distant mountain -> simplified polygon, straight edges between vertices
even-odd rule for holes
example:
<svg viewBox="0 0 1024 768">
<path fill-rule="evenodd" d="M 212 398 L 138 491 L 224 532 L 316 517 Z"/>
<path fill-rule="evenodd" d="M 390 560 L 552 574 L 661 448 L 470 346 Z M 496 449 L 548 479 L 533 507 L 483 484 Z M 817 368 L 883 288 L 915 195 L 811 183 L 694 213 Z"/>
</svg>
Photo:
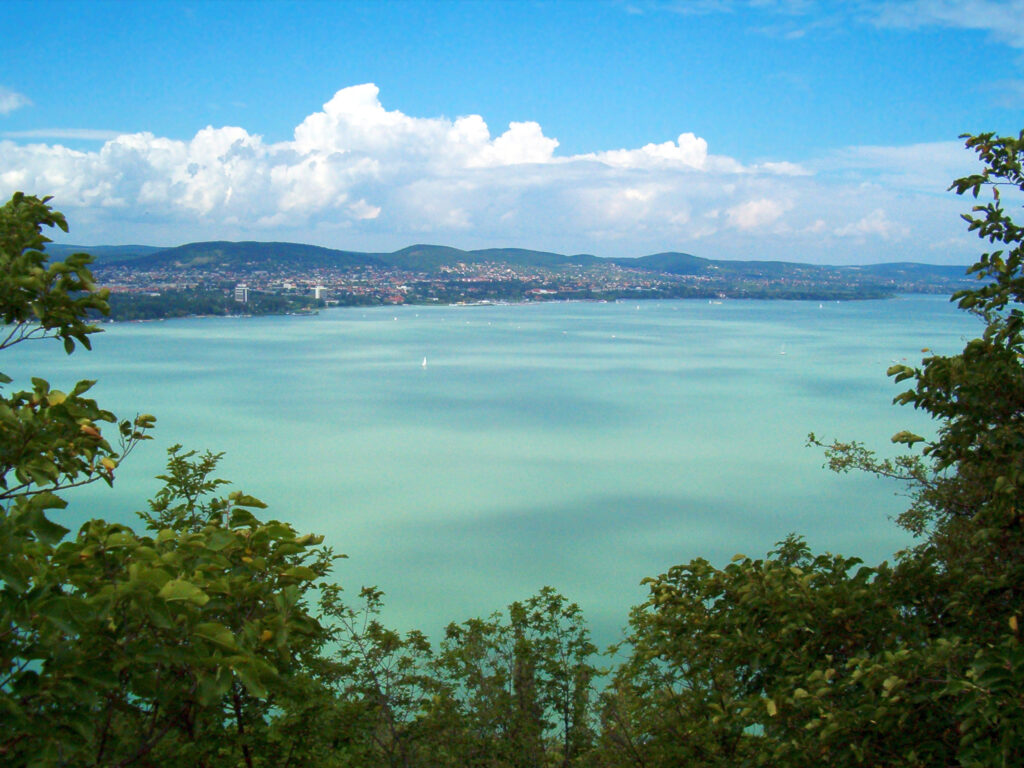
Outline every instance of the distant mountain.
<svg viewBox="0 0 1024 768">
<path fill-rule="evenodd" d="M 910 262 L 897 262 L 843 268 L 849 270 L 855 270 L 861 273 L 899 281 L 921 279 L 941 276 L 951 279 L 966 278 L 966 267 L 962 266 L 933 265 Z"/>
<path fill-rule="evenodd" d="M 631 259 L 616 259 L 615 263 L 621 266 L 639 268 L 649 271 L 680 275 L 703 275 L 725 277 L 773 278 L 803 275 L 812 272 L 816 274 L 835 273 L 838 268 L 826 265 L 815 265 L 797 262 L 742 260 L 712 260 L 685 253 L 667 252 Z"/>
<path fill-rule="evenodd" d="M 702 274 L 712 268 L 714 263 L 709 260 L 686 253 L 674 252 L 665 252 L 636 258 L 620 258 L 613 261 L 621 267 L 638 268 L 650 271 L 681 275 Z"/>
<path fill-rule="evenodd" d="M 569 265 L 589 266 L 609 261 L 589 254 L 579 254 L 570 256 L 554 253 L 515 248 L 494 248 L 490 249 L 476 250 L 470 252 L 477 261 L 504 262 L 526 266 L 543 267 L 561 267 Z"/>
<path fill-rule="evenodd" d="M 434 273 L 444 266 L 490 262 L 502 262 L 523 266 L 558 268 L 572 264 L 585 266 L 609 261 L 585 254 L 570 256 L 555 253 L 513 248 L 500 248 L 468 251 L 441 245 L 418 244 L 390 253 L 372 253 L 338 250 L 296 243 L 248 241 L 244 242 L 213 241 L 192 243 L 168 249 L 148 248 L 144 255 L 120 259 L 122 265 L 140 269 L 173 268 L 201 269 L 206 268 L 257 269 L 283 266 L 309 268 L 368 266 Z"/>
<path fill-rule="evenodd" d="M 160 247 L 140 245 L 106 246 L 86 246 L 49 243 L 46 247 L 46 252 L 57 259 L 62 260 L 75 253 L 87 253 L 93 256 L 95 264 L 104 264 L 129 260 L 164 250 Z"/>
<path fill-rule="evenodd" d="M 79 250 L 97 255 L 97 266 L 108 265 L 142 270 L 165 269 L 269 271 L 283 267 L 297 269 L 370 267 L 430 273 L 459 264 L 502 263 L 522 267 L 559 269 L 572 265 L 586 267 L 605 264 L 657 273 L 684 276 L 691 275 L 735 279 L 765 279 L 780 278 L 811 279 L 853 277 L 870 278 L 874 281 L 904 284 L 931 281 L 949 282 L 967 279 L 965 267 L 904 262 L 855 266 L 816 265 L 799 262 L 709 259 L 682 252 L 666 252 L 631 258 L 606 259 L 587 254 L 568 255 L 520 248 L 493 248 L 468 251 L 442 245 L 416 244 L 391 253 L 375 253 L 340 250 L 298 243 L 243 241 L 209 241 L 162 249 L 151 246 L 93 246 L 50 245 L 47 249 L 58 258 Z"/>
<path fill-rule="evenodd" d="M 373 254 L 378 258 L 392 266 L 424 271 L 433 271 L 442 266 L 448 266 L 459 263 L 471 264 L 484 263 L 507 263 L 512 265 L 557 268 L 572 264 L 585 266 L 606 261 L 591 255 L 568 256 L 561 254 L 517 248 L 496 248 L 468 251 L 445 246 L 419 244 L 388 254 Z"/>
<path fill-rule="evenodd" d="M 373 256 L 389 266 L 413 271 L 434 272 L 443 266 L 474 261 L 469 252 L 452 247 L 435 245 L 416 244 L 390 254 L 375 254 Z"/>
<path fill-rule="evenodd" d="M 125 265 L 142 269 L 167 268 L 171 267 L 201 269 L 205 267 L 220 267 L 256 269 L 283 266 L 312 268 L 382 264 L 371 254 L 337 250 L 297 243 L 248 241 L 242 242 L 212 241 L 192 243 L 168 249 L 160 249 L 143 256 L 121 262 Z"/>
</svg>

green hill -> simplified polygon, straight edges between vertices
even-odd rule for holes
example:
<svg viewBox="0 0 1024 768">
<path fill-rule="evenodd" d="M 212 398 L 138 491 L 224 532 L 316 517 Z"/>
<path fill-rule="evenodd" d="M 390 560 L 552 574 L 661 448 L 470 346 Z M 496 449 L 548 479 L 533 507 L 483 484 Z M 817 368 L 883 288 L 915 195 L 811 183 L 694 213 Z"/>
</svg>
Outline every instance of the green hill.
<svg viewBox="0 0 1024 768">
<path fill-rule="evenodd" d="M 469 252 L 478 260 L 497 262 L 505 262 L 527 266 L 547 267 L 554 268 L 570 265 L 589 266 L 607 261 L 595 256 L 587 254 L 567 255 L 516 248 L 491 248 Z"/>
<path fill-rule="evenodd" d="M 139 245 L 105 246 L 88 246 L 51 243 L 47 245 L 46 250 L 53 258 L 62 260 L 75 253 L 87 253 L 93 256 L 96 264 L 105 264 L 126 261 L 164 250 L 162 247 Z"/>
<path fill-rule="evenodd" d="M 602 258 L 587 254 L 570 255 L 519 248 L 493 248 L 468 251 L 444 245 L 417 244 L 389 253 L 356 252 L 290 242 L 226 241 L 208 241 L 162 249 L 151 246 L 96 246 L 52 245 L 48 248 L 58 257 L 82 250 L 97 255 L 97 264 L 144 270 L 167 269 L 254 271 L 285 268 L 297 270 L 368 267 L 430 273 L 459 264 L 504 263 L 510 266 L 558 270 L 571 266 L 589 267 L 605 265 L 675 276 L 703 276 L 728 280 L 757 280 L 787 278 L 812 281 L 865 280 L 878 284 L 950 284 L 954 282 L 970 282 L 964 267 L 903 262 L 860 266 L 833 266 L 781 261 L 707 259 L 683 252 L 664 252 L 632 258 Z"/>
<path fill-rule="evenodd" d="M 192 243 L 173 248 L 160 250 L 123 263 L 129 266 L 147 269 L 157 268 L 162 266 L 188 268 L 219 267 L 257 269 L 264 269 L 283 266 L 312 268 L 381 264 L 370 254 L 330 249 L 318 246 L 294 243 L 245 241 L 241 242 L 213 241 Z"/>
<path fill-rule="evenodd" d="M 684 253 L 676 252 L 665 252 L 636 258 L 622 258 L 613 260 L 620 266 L 630 268 L 638 268 L 650 271 L 681 275 L 701 274 L 710 270 L 713 264 L 710 260 Z"/>
</svg>

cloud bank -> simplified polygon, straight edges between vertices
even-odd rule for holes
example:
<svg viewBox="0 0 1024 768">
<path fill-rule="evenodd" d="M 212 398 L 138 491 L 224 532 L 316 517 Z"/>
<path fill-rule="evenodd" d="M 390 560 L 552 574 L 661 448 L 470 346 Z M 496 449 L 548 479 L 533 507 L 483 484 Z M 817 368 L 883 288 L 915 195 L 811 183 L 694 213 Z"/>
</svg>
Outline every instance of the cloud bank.
<svg viewBox="0 0 1024 768">
<path fill-rule="evenodd" d="M 494 136 L 482 116 L 416 117 L 383 107 L 375 84 L 345 87 L 295 128 L 292 140 L 270 143 L 241 127 L 205 127 L 187 141 L 138 132 L 109 138 L 94 151 L 9 139 L 0 141 L 0 194 L 5 198 L 16 190 L 51 195 L 73 224 L 69 241 L 89 244 L 139 242 L 172 245 L 199 239 L 286 239 L 361 250 L 391 250 L 416 242 L 437 242 L 468 248 L 510 245 L 616 257 L 679 249 L 713 258 L 773 258 L 838 263 L 915 259 L 967 263 L 975 250 L 955 215 L 966 206 L 943 193 L 952 178 L 972 170 L 970 159 L 956 143 L 897 147 L 849 148 L 826 157 L 777 159 L 753 163 L 711 153 L 707 140 L 685 131 L 672 140 L 578 155 L 558 155 L 558 142 L 533 121 L 513 122 Z M 71 131 L 56 136 L 106 139 L 102 131 L 90 137 Z"/>
</svg>

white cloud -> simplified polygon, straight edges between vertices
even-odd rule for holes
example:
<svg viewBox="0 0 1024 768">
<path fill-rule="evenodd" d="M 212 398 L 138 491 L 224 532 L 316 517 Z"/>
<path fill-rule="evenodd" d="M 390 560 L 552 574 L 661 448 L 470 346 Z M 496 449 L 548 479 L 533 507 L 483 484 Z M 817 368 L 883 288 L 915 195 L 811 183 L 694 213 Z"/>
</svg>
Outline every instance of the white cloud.
<svg viewBox="0 0 1024 768">
<path fill-rule="evenodd" d="M 30 105 L 32 102 L 24 95 L 4 86 L 0 85 L 0 115 L 8 114 L 22 107 Z"/>
<path fill-rule="evenodd" d="M 877 237 L 886 240 L 900 239 L 910 233 L 905 225 L 890 220 L 884 210 L 877 208 L 870 213 L 854 222 L 846 224 L 833 230 L 838 237 L 854 237 L 858 238 Z"/>
<path fill-rule="evenodd" d="M 789 202 L 764 198 L 747 201 L 726 210 L 726 216 L 730 224 L 742 230 L 748 230 L 760 228 L 778 221 L 781 217 L 791 206 Z"/>
<path fill-rule="evenodd" d="M 2 132 L 0 136 L 11 139 L 56 139 L 77 140 L 108 141 L 125 133 L 120 131 L 93 129 L 80 129 L 54 128 L 52 129 L 39 129 Z"/>
<path fill-rule="evenodd" d="M 812 175 L 812 172 L 800 164 L 787 161 L 767 161 L 753 165 L 751 170 L 758 171 L 762 171 L 767 173 L 780 175 L 801 176 Z"/>
<path fill-rule="evenodd" d="M 808 164 L 815 172 L 847 179 L 870 177 L 873 181 L 894 187 L 937 193 L 946 190 L 953 179 L 971 173 L 976 166 L 975 155 L 966 149 L 962 141 L 948 141 L 916 144 L 902 147 L 886 146 L 858 146 L 835 151 L 820 159 Z"/>
<path fill-rule="evenodd" d="M 558 140 L 545 137 L 540 126 L 535 122 L 511 122 L 508 130 L 489 144 L 485 144 L 470 166 L 510 165 L 526 163 L 542 163 L 550 161 L 558 144 Z"/>
<path fill-rule="evenodd" d="M 707 141 L 690 133 L 683 133 L 676 142 L 669 141 L 659 144 L 650 143 L 637 150 L 621 149 L 592 154 L 585 156 L 609 165 L 625 168 L 644 168 L 674 166 L 684 166 L 691 169 L 702 170 L 706 168 L 709 162 Z"/>
<path fill-rule="evenodd" d="M 505 133 L 492 140 L 486 123 L 477 115 L 461 117 L 454 121 L 444 118 L 414 118 L 397 111 L 386 111 L 379 101 L 379 89 L 372 83 L 341 89 L 321 110 L 307 117 L 296 129 L 291 147 L 300 154 L 367 156 L 386 160 L 385 167 L 391 163 L 425 162 L 445 167 L 478 167 L 548 162 L 559 142 L 544 135 L 536 122 L 513 122 Z"/>
<path fill-rule="evenodd" d="M 918 237 L 936 243 L 962 230 L 956 214 L 964 208 L 944 192 L 950 180 L 974 167 L 957 143 L 902 147 L 856 147 L 798 163 L 783 159 L 750 164 L 711 152 L 707 140 L 685 131 L 674 140 L 578 155 L 557 155 L 558 143 L 535 122 L 518 121 L 494 137 L 481 115 L 422 118 L 383 108 L 374 84 L 346 87 L 298 125 L 291 140 L 271 143 L 239 126 L 206 127 L 184 142 L 146 133 L 120 134 L 88 152 L 55 144 L 0 140 L 0 200 L 16 190 L 53 196 L 72 222 L 71 241 L 177 243 L 206 239 L 280 239 L 367 250 L 392 250 L 424 239 L 464 247 L 511 245 L 574 253 L 587 251 L 609 256 L 684 249 L 722 257 L 749 258 L 756 243 L 758 257 L 831 262 L 889 260 L 890 251 L 866 252 L 863 243 L 912 244 Z"/>
<path fill-rule="evenodd" d="M 1024 48 L 1024 0 L 885 0 L 867 4 L 875 23 L 881 26 L 916 28 L 931 26 L 940 26 L 983 31 L 988 33 L 997 41 L 1019 48 Z"/>
<path fill-rule="evenodd" d="M 930 27 L 945 27 L 986 32 L 994 41 L 1024 49 L 1024 0 L 850 0 L 828 3 L 817 0 L 648 0 L 636 9 L 642 12 L 661 11 L 684 15 L 736 14 L 740 12 L 753 12 L 765 20 L 751 28 L 776 39 L 799 40 L 812 31 L 837 29 L 852 24 L 869 24 L 877 27 L 915 29 Z"/>
</svg>

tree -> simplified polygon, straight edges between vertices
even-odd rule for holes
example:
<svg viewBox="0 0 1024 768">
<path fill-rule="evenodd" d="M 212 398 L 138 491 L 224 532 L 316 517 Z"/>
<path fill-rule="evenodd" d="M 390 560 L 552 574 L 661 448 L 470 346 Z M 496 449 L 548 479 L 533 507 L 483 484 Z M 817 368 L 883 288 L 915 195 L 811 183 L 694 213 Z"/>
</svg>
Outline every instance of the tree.
<svg viewBox="0 0 1024 768">
<path fill-rule="evenodd" d="M 453 730 L 447 740 L 452 746 L 451 765 L 498 766 L 585 765 L 593 742 L 592 684 L 598 672 L 592 661 L 596 652 L 580 608 L 547 586 L 535 596 L 509 605 L 507 620 L 501 613 L 448 626 L 437 657 L 436 673 L 448 711 L 455 712 Z"/>
<path fill-rule="evenodd" d="M 118 460 L 142 440 L 155 419 L 148 415 L 117 424 L 112 413 L 99 409 L 95 401 L 83 397 L 94 382 L 80 381 L 67 393 L 52 389 L 47 381 L 34 377 L 31 390 L 16 392 L 0 398 L 0 503 L 7 505 L 8 515 L 25 514 L 42 521 L 44 510 L 62 506 L 52 494 L 59 490 L 101 480 L 110 483 Z M 64 262 L 46 263 L 44 225 L 68 230 L 64 217 L 48 208 L 48 198 L 41 199 L 17 193 L 0 208 L 0 314 L 4 322 L 0 351 L 25 341 L 52 338 L 62 341 L 68 355 L 78 343 L 90 349 L 90 336 L 100 329 L 89 321 L 90 312 L 107 313 L 107 292 L 97 288 L 87 267 L 92 258 L 85 254 L 74 254 Z M 116 423 L 119 452 L 115 452 L 101 432 L 103 422 Z M 0 372 L 0 385 L 12 384 L 12 378 Z"/>
<path fill-rule="evenodd" d="M 334 723 L 329 736 L 337 758 L 344 764 L 363 768 L 438 765 L 432 756 L 442 748 L 430 718 L 438 689 L 432 674 L 433 651 L 429 641 L 421 632 L 415 630 L 403 635 L 386 627 L 380 619 L 384 594 L 374 587 L 364 587 L 360 592 L 361 606 L 355 607 L 343 603 L 340 587 L 333 585 L 324 589 L 322 604 L 325 616 L 331 619 L 331 643 L 336 649 L 327 679 L 333 699 Z"/>
<path fill-rule="evenodd" d="M 307 593 L 329 570 L 333 556 L 316 535 L 299 536 L 287 523 L 257 520 L 252 511 L 265 505 L 238 491 L 219 498 L 214 493 L 224 482 L 210 477 L 219 457 L 171 450 L 163 486 L 143 518 L 149 535 L 93 518 L 74 535 L 53 519 L 66 505 L 59 493 L 98 479 L 112 485 L 116 463 L 145 438 L 155 419 L 147 414 L 118 424 L 118 452 L 101 436 L 100 423 L 117 421 L 84 396 L 92 382 L 80 382 L 65 394 L 34 378 L 32 390 L 0 396 L 0 722 L 0 757 L 5 765 L 285 765 L 306 732 L 282 733 L 274 723 L 319 685 L 311 672 L 327 637 L 308 605 Z M 84 253 L 47 265 L 42 226 L 67 227 L 62 216 L 49 208 L 46 200 L 18 194 L 0 210 L 0 309 L 7 324 L 0 350 L 31 339 L 60 338 L 68 354 L 98 331 L 88 313 L 106 311 L 106 294 L 94 285 Z"/>
<path fill-rule="evenodd" d="M 960 739 L 957 756 L 963 765 L 1010 765 L 1024 734 L 1024 650 L 1020 645 L 1019 625 L 1024 608 L 1024 532 L 1020 499 L 1024 481 L 1024 313 L 1024 228 L 1015 224 L 1003 204 L 1006 189 L 1018 203 L 1024 188 L 1024 130 L 1016 137 L 999 137 L 991 133 L 964 137 L 983 165 L 982 172 L 956 180 L 950 188 L 960 195 L 990 193 L 992 201 L 976 205 L 964 217 L 970 231 L 999 248 L 983 254 L 968 271 L 976 276 L 980 285 L 953 294 L 960 308 L 975 314 L 985 326 L 981 337 L 968 342 L 958 355 L 925 357 L 920 367 L 895 366 L 888 371 L 897 380 L 913 384 L 895 400 L 925 411 L 938 421 L 937 436 L 929 441 L 906 431 L 896 435 L 893 441 L 921 446 L 920 461 L 905 460 L 902 467 L 913 491 L 913 503 L 900 522 L 924 539 L 907 558 L 932 564 L 931 593 L 943 597 L 940 639 L 956 650 L 957 669 L 947 676 L 944 703 L 954 707 Z M 851 462 L 870 471 L 891 471 L 893 466 L 862 453 Z M 850 460 L 849 452 L 832 451 L 831 460 Z"/>
<path fill-rule="evenodd" d="M 699 559 L 649 581 L 650 598 L 630 616 L 629 656 L 604 697 L 602 754 L 609 765 L 767 765 L 1007 766 L 1019 764 L 1019 746 L 1024 740 L 1024 659 L 1019 631 L 1024 604 L 1024 518 L 1019 501 L 1024 479 L 1024 248 L 1024 229 L 1015 225 L 1003 205 L 1002 188 L 1024 193 L 1024 131 L 1019 137 L 971 136 L 966 141 L 985 165 L 980 173 L 957 180 L 950 188 L 960 194 L 990 191 L 993 199 L 964 216 L 971 231 L 1002 248 L 983 255 L 970 270 L 981 284 L 953 295 L 960 307 L 980 317 L 985 331 L 958 355 L 925 357 L 920 367 L 894 366 L 888 374 L 913 385 L 895 401 L 923 410 L 938 422 L 933 440 L 902 430 L 892 439 L 919 452 L 883 460 L 857 442 L 826 446 L 827 463 L 838 472 L 859 469 L 906 481 L 913 501 L 898 522 L 921 539 L 891 566 L 863 567 L 858 561 L 831 555 L 814 555 L 797 539 L 786 540 L 765 561 L 741 557 L 721 570 Z"/>
</svg>

